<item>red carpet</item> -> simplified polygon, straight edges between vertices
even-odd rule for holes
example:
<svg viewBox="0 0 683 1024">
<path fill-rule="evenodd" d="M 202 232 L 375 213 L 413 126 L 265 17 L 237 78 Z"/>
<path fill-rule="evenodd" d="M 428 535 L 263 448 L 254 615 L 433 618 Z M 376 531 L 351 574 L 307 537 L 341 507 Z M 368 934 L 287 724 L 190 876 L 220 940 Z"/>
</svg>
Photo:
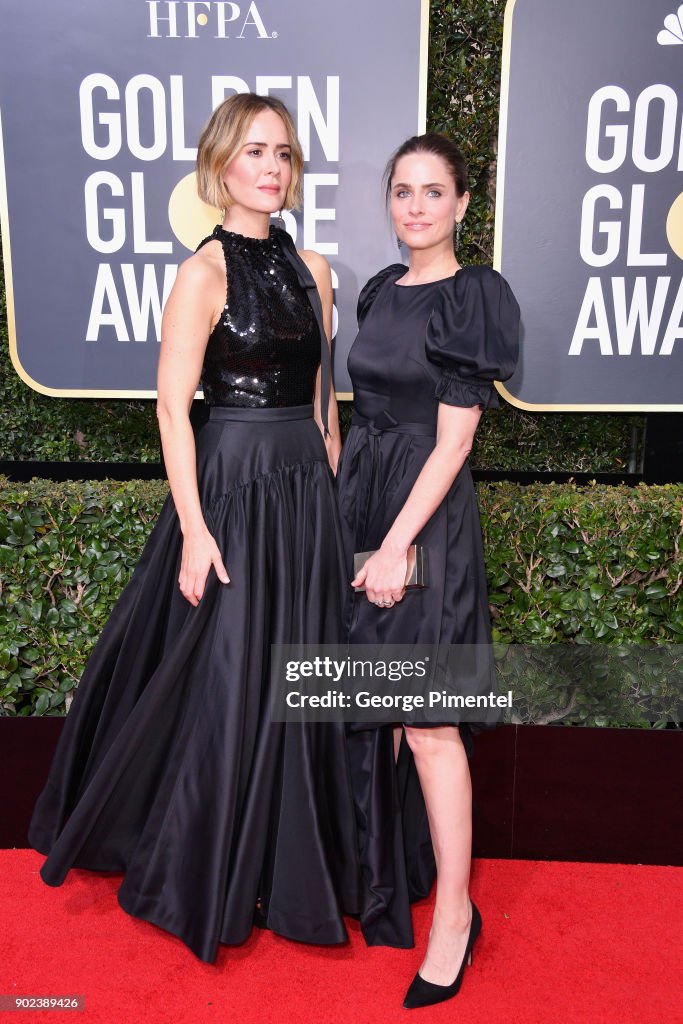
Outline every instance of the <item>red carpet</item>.
<svg viewBox="0 0 683 1024">
<path fill-rule="evenodd" d="M 239 1022 L 243 1024 L 338 1024 L 349 1021 L 377 1024 L 399 1020 L 501 1024 L 670 1024 L 683 1020 L 679 989 L 683 943 L 683 868 L 484 860 L 475 861 L 471 889 L 484 917 L 483 931 L 459 996 L 441 1006 L 411 1011 L 401 1009 L 404 991 L 420 963 L 431 914 L 429 900 L 414 907 L 416 950 L 367 949 L 354 921 L 349 921 L 350 946 L 328 948 L 302 946 L 257 929 L 243 947 L 222 947 L 216 966 L 203 965 L 181 942 L 156 927 L 128 916 L 115 901 L 120 877 L 73 870 L 61 888 L 47 888 L 37 873 L 43 858 L 31 850 L 0 850 L 0 905 L 4 937 L 0 959 L 0 994 L 85 996 L 86 1012 L 18 1011 L 3 1018 L 10 1024 L 75 1020 L 94 1024 Z"/>
</svg>

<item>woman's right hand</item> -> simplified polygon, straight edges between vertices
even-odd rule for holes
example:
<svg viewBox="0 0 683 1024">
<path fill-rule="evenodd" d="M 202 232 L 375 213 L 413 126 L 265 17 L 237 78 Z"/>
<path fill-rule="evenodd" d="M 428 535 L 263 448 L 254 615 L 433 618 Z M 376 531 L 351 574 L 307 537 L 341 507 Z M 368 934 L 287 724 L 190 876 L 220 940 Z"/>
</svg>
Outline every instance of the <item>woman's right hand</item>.
<svg viewBox="0 0 683 1024">
<path fill-rule="evenodd" d="M 181 593 L 195 608 L 204 593 L 207 576 L 213 566 L 220 580 L 225 583 L 230 582 L 220 553 L 203 517 L 197 478 L 196 444 L 189 414 L 199 382 L 208 339 L 223 307 L 226 292 L 225 259 L 220 241 L 213 240 L 180 265 L 173 287 L 164 308 L 161 345 L 157 381 L 157 413 L 168 480 L 183 539 L 181 566 L 178 581 Z"/>
<path fill-rule="evenodd" d="M 178 580 L 181 593 L 193 606 L 197 606 L 203 594 L 208 574 L 212 566 L 221 582 L 226 584 L 230 582 L 218 546 L 206 526 L 201 530 L 184 536 L 180 574 Z"/>
</svg>

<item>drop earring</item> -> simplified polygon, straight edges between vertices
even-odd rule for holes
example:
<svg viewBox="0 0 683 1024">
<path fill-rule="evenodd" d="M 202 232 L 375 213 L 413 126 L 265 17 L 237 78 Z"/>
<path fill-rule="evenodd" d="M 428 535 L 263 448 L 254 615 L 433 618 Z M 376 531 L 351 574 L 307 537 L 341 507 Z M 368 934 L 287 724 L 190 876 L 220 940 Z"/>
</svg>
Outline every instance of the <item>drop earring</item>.
<svg viewBox="0 0 683 1024">
<path fill-rule="evenodd" d="M 460 242 L 461 230 L 461 221 L 456 221 L 455 247 L 456 252 L 458 250 Z"/>
<path fill-rule="evenodd" d="M 399 252 L 401 251 L 402 241 L 399 237 L 400 236 L 396 235 L 396 241 Z"/>
<path fill-rule="evenodd" d="M 282 216 L 282 209 L 280 209 L 278 213 L 277 224 L 278 228 L 285 230 L 285 222 Z"/>
</svg>

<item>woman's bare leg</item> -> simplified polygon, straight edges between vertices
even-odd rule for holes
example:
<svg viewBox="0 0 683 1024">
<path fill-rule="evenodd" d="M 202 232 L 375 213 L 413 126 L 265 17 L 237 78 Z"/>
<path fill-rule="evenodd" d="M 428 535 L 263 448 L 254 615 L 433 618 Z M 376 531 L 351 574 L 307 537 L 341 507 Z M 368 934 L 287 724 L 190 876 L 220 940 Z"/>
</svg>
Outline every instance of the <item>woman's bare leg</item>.
<svg viewBox="0 0 683 1024">
<path fill-rule="evenodd" d="M 424 980 L 439 985 L 448 985 L 453 982 L 464 956 L 471 920 L 471 906 L 468 892 L 471 858 L 472 816 L 471 782 L 467 757 L 457 727 L 414 728 L 405 726 L 406 738 L 413 753 L 426 805 L 437 870 L 436 902 L 426 954 L 419 971 Z"/>
</svg>

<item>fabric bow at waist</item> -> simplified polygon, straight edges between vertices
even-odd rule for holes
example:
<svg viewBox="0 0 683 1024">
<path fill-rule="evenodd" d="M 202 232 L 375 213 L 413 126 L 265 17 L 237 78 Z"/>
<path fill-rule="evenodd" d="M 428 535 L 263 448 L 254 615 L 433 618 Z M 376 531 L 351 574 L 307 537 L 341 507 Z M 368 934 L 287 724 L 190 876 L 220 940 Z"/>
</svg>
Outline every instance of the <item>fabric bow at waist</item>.
<svg viewBox="0 0 683 1024">
<path fill-rule="evenodd" d="M 357 535 L 357 550 L 365 550 L 370 507 L 381 502 L 382 481 L 379 464 L 380 443 L 383 434 L 389 433 L 436 438 L 436 424 L 409 422 L 398 422 L 392 414 L 384 410 L 370 420 L 354 410 L 350 425 L 365 429 L 365 442 L 358 445 L 355 449 L 349 469 L 350 475 L 358 471 L 358 463 L 364 453 L 370 456 L 370 471 L 359 472 L 359 479 Z"/>
<path fill-rule="evenodd" d="M 417 436 L 436 437 L 436 424 L 409 422 L 398 422 L 387 410 L 383 410 L 371 420 L 354 411 L 352 415 L 351 426 L 365 427 L 371 435 L 376 436 L 384 432 L 390 432 Z"/>
</svg>

